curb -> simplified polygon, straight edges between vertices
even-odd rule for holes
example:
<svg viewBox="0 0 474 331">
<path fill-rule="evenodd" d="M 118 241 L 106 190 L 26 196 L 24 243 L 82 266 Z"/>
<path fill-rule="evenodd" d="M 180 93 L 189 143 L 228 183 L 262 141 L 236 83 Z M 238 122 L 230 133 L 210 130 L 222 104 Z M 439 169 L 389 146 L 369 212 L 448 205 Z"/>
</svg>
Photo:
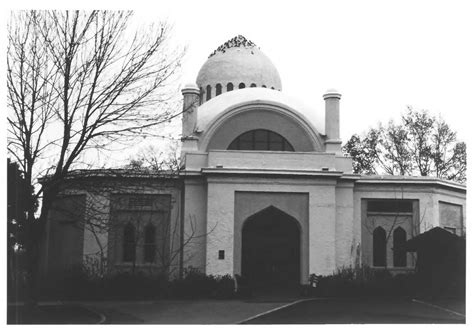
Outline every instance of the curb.
<svg viewBox="0 0 474 331">
<path fill-rule="evenodd" d="M 272 309 L 255 315 L 235 323 L 236 324 L 242 324 L 262 316 L 267 315 L 276 311 L 278 311 L 291 306 L 304 302 L 314 300 L 313 298 L 310 298 L 306 299 L 302 299 L 291 302 L 282 306 L 278 307 Z"/>
<path fill-rule="evenodd" d="M 466 316 L 460 313 L 443 307 L 426 302 L 416 299 L 412 299 L 412 303 L 413 302 L 421 304 L 435 308 L 439 309 L 452 314 L 465 318 Z"/>
<path fill-rule="evenodd" d="M 102 313 L 93 308 L 83 305 L 77 305 L 86 310 L 87 310 L 92 313 L 98 315 L 100 319 L 99 320 L 96 324 L 104 324 L 106 321 L 107 320 L 105 315 Z"/>
</svg>

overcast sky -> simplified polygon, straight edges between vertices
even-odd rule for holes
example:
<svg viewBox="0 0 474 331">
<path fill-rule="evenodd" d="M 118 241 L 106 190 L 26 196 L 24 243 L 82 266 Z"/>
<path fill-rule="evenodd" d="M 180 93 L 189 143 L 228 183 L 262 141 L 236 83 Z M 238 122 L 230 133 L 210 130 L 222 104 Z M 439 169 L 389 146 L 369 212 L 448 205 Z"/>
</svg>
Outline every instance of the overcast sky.
<svg viewBox="0 0 474 331">
<path fill-rule="evenodd" d="M 181 83 L 195 82 L 198 71 L 212 51 L 227 40 L 239 34 L 256 43 L 273 62 L 280 73 L 284 93 L 294 96 L 313 107 L 315 111 L 324 112 L 323 92 L 334 87 L 342 93 L 341 108 L 341 138 L 345 141 L 354 133 L 361 133 L 380 122 L 397 117 L 410 105 L 417 109 L 427 109 L 434 114 L 441 114 L 462 140 L 469 140 L 472 123 L 469 119 L 474 110 L 474 10 L 473 1 L 305 1 L 301 0 L 285 1 L 246 0 L 230 1 L 201 0 L 197 1 L 159 0 L 149 1 L 133 0 L 97 1 L 84 0 L 73 4 L 85 9 L 134 9 L 139 22 L 144 23 L 166 19 L 174 25 L 174 42 L 189 47 L 182 70 Z M 21 1 L 12 4 L 26 8 L 64 8 L 73 5 L 57 1 Z"/>
<path fill-rule="evenodd" d="M 200 68 L 211 52 L 221 44 L 236 35 L 241 34 L 256 43 L 273 62 L 280 73 L 284 92 L 314 106 L 315 111 L 324 111 L 323 93 L 329 88 L 335 88 L 342 93 L 341 108 L 341 135 L 344 140 L 390 118 L 398 118 L 407 105 L 420 109 L 427 109 L 434 114 L 441 114 L 463 140 L 467 139 L 472 125 L 465 116 L 474 112 L 474 37 L 474 14 L 472 2 L 464 1 L 297 1 L 200 1 L 155 1 L 152 7 L 135 7 L 139 17 L 145 20 L 156 20 L 164 17 L 174 24 L 174 35 L 177 41 L 189 46 L 183 69 L 182 83 L 194 82 Z"/>
</svg>

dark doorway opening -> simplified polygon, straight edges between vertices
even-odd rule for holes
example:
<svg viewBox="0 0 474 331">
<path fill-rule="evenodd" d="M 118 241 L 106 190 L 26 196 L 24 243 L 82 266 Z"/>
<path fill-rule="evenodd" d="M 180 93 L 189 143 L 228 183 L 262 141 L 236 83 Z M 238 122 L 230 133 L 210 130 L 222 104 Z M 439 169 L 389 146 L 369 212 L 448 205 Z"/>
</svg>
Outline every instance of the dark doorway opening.
<svg viewBox="0 0 474 331">
<path fill-rule="evenodd" d="M 242 230 L 242 275 L 253 287 L 264 288 L 270 287 L 275 288 L 294 287 L 298 285 L 300 280 L 300 231 L 298 223 L 293 217 L 272 206 L 270 206 L 247 219 Z"/>
</svg>

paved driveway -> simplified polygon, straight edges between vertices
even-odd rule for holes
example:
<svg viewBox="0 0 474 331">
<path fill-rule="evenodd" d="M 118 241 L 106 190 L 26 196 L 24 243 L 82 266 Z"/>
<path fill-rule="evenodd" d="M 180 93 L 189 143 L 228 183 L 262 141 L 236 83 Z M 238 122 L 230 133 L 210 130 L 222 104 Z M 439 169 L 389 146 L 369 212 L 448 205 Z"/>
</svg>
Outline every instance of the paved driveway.
<svg viewBox="0 0 474 331">
<path fill-rule="evenodd" d="M 463 304 L 453 302 L 449 303 L 445 302 L 440 307 L 436 301 L 434 304 L 406 299 L 316 299 L 301 302 L 256 318 L 245 322 L 245 324 L 356 324 L 375 323 L 379 324 L 388 323 L 392 324 L 401 323 L 408 323 L 412 324 L 419 323 L 465 323 L 465 318 L 463 315 Z M 450 309 L 452 307 L 457 307 L 457 311 Z"/>
<path fill-rule="evenodd" d="M 464 310 L 464 302 L 458 301 L 419 302 L 408 299 L 315 299 L 301 300 L 295 303 L 283 300 L 262 301 L 220 300 L 177 301 L 167 300 L 152 302 L 112 302 L 90 303 L 85 305 L 104 314 L 107 318 L 106 323 L 115 324 L 231 324 L 241 323 L 246 324 L 370 324 L 424 323 L 428 324 L 465 323 Z"/>
<path fill-rule="evenodd" d="M 287 301 L 274 301 L 270 302 L 254 301 L 226 300 L 198 300 L 194 301 L 188 300 L 162 300 L 154 302 L 98 302 L 84 303 L 85 306 L 90 308 L 105 315 L 107 324 L 215 324 L 235 324 L 254 316 L 282 306 L 288 303 Z"/>
</svg>

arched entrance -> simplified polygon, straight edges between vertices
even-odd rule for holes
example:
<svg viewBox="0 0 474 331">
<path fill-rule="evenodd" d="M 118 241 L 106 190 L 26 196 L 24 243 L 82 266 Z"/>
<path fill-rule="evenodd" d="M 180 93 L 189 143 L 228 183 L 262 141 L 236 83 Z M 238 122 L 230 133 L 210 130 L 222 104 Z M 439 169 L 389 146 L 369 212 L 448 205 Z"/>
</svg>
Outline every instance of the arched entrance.
<svg viewBox="0 0 474 331">
<path fill-rule="evenodd" d="M 300 229 L 297 221 L 291 216 L 272 206 L 248 218 L 244 224 L 242 231 L 242 276 L 255 286 L 260 287 L 276 286 L 281 287 L 291 287 L 299 284 L 300 276 Z"/>
</svg>

